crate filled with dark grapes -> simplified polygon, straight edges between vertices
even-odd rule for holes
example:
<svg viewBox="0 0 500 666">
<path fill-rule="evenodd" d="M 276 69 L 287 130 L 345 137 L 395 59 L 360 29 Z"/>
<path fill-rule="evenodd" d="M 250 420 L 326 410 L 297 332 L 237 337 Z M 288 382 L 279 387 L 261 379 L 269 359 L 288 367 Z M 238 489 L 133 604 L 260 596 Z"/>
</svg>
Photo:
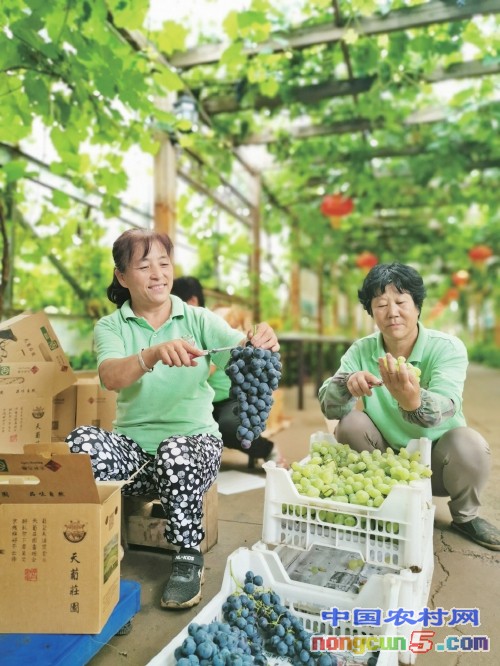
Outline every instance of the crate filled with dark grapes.
<svg viewBox="0 0 500 666">
<path fill-rule="evenodd" d="M 307 586 L 295 585 L 281 572 L 275 555 L 271 552 L 240 548 L 229 556 L 220 591 L 147 666 L 191 666 L 195 664 L 219 666 L 252 664 L 275 666 L 376 666 L 397 666 L 397 650 L 385 651 L 370 649 L 387 643 L 388 629 L 379 627 L 356 630 L 344 622 L 336 627 L 322 618 L 322 612 L 331 607 L 331 598 L 327 590 L 313 593 Z"/>
</svg>

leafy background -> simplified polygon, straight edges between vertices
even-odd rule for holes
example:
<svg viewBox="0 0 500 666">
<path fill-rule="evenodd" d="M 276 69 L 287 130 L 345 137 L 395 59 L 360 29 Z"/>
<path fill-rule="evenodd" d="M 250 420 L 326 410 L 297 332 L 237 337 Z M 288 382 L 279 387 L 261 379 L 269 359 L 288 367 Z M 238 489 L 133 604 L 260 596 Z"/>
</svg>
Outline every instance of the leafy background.
<svg viewBox="0 0 500 666">
<path fill-rule="evenodd" d="M 460 331 L 469 343 L 499 346 L 500 289 L 498 277 L 500 234 L 498 199 L 500 96 L 500 34 L 497 7 L 489 0 L 415 2 L 362 0 L 348 2 L 252 0 L 246 10 L 229 11 L 215 33 L 199 11 L 181 19 L 169 16 L 152 28 L 147 0 L 4 0 L 0 9 L 0 246 L 2 253 L 0 316 L 22 309 L 52 307 L 54 311 L 83 316 L 87 327 L 110 308 L 103 294 L 111 276 L 109 239 L 131 224 L 153 225 L 152 206 L 130 204 L 130 187 L 145 174 L 127 166 L 127 155 L 137 150 L 152 162 L 166 136 L 175 143 L 179 171 L 188 177 L 178 190 L 176 226 L 197 260 L 192 268 L 208 288 L 233 293 L 248 302 L 255 296 L 255 281 L 249 260 L 253 209 L 243 203 L 255 184 L 244 164 L 259 164 L 262 267 L 259 283 L 259 313 L 280 328 L 355 335 L 368 326 L 356 310 L 356 291 L 365 273 L 355 264 L 360 252 L 371 252 L 381 261 L 407 261 L 423 272 L 429 291 L 428 322 Z M 339 192 L 354 199 L 355 209 L 335 230 L 319 210 L 323 196 Z M 193 125 L 159 102 L 187 92 L 196 103 L 200 121 Z M 304 48 L 291 46 L 298 35 L 336 28 L 342 29 L 340 41 L 317 40 Z M 482 243 L 494 252 L 485 264 L 472 262 L 467 252 Z M 184 64 L 203 48 L 219 50 L 207 64 Z M 404 17 L 419 13 L 443 18 L 413 28 Z M 370 33 L 370 21 L 397 18 L 394 29 Z M 469 283 L 454 290 L 453 275 L 459 270 L 469 271 Z M 477 16 L 454 18 L 473 4 Z M 217 204 L 217 197 L 239 216 Z M 309 294 L 300 282 L 315 286 Z M 202 3 L 210 15 L 210 1 Z"/>
</svg>

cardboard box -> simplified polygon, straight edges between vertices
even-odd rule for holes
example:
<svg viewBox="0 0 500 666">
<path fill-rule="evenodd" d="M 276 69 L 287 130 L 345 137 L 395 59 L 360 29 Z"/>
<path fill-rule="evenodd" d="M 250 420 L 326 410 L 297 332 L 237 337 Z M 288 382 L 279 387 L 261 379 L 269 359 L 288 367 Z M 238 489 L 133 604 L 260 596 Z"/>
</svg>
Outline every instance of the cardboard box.
<svg viewBox="0 0 500 666">
<path fill-rule="evenodd" d="M 91 378 L 78 378 L 77 384 L 76 426 L 83 425 L 93 425 L 109 431 L 113 431 L 113 422 L 115 418 L 116 410 L 116 402 L 117 396 L 116 392 L 103 389 L 100 385 L 99 378 L 96 376 Z"/>
<path fill-rule="evenodd" d="M 126 545 L 132 545 L 169 550 L 176 550 L 175 546 L 167 542 L 164 537 L 165 523 L 164 512 L 159 500 L 137 496 L 129 496 L 123 495 L 123 540 Z M 218 541 L 218 502 L 217 485 L 213 484 L 204 497 L 203 506 L 204 517 L 202 522 L 205 533 L 205 537 L 200 546 L 202 552 L 206 554 Z"/>
<path fill-rule="evenodd" d="M 1 363 L 43 361 L 54 362 L 56 367 L 54 375 L 53 394 L 58 393 L 74 383 L 76 379 L 74 373 L 45 312 L 41 311 L 36 313 L 23 313 L 0 323 L 0 359 Z"/>
<path fill-rule="evenodd" d="M 22 453 L 24 445 L 40 443 L 50 441 L 52 424 L 52 398 L 47 395 L 30 394 L 23 397 L 12 395 L 4 389 L 0 389 L 0 457 L 5 453 Z"/>
<path fill-rule="evenodd" d="M 53 380 L 55 369 L 55 364 L 51 362 L 44 362 L 32 361 L 28 362 L 0 363 L 0 452 L 21 453 L 25 444 L 41 443 L 50 439 L 51 418 L 51 397 Z"/>
<path fill-rule="evenodd" d="M 53 397 L 52 404 L 52 441 L 63 441 L 71 431 L 75 428 L 76 424 L 77 385 L 73 385 Z"/>
<path fill-rule="evenodd" d="M 119 554 L 120 535 L 121 483 L 95 484 L 89 456 L 70 454 L 64 442 L 26 447 L 23 454 L 0 454 L 0 616 L 0 633 L 61 633 L 68 634 L 99 633 L 119 600 L 120 567 Z"/>
</svg>

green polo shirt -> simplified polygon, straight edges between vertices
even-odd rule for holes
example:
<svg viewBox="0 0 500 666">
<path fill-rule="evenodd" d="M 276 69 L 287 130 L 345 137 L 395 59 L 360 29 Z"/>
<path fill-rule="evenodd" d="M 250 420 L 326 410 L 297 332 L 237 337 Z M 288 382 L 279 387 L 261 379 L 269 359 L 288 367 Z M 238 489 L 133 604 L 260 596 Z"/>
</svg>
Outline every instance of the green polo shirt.
<svg viewBox="0 0 500 666">
<path fill-rule="evenodd" d="M 122 389 L 118 392 L 116 417 L 113 430 L 130 437 L 149 453 L 156 454 L 157 447 L 165 438 L 176 435 L 212 434 L 221 437 L 212 414 L 214 392 L 207 382 L 210 361 L 220 367 L 224 367 L 229 357 L 228 352 L 198 358 L 196 367 L 170 367 L 157 362 L 153 371 L 145 374 L 131 386 Z M 201 350 L 239 344 L 243 337 L 241 332 L 231 328 L 224 319 L 204 308 L 190 306 L 172 294 L 172 312 L 170 318 L 158 329 L 154 329 L 144 318 L 135 316 L 128 301 L 113 313 L 100 319 L 95 326 L 94 335 L 98 366 L 105 360 L 126 357 L 136 353 L 141 349 L 167 341 L 182 338 L 187 339 Z"/>
<path fill-rule="evenodd" d="M 430 427 L 408 422 L 403 417 L 397 402 L 385 387 L 372 388 L 372 396 L 362 397 L 363 408 L 392 448 L 397 449 L 405 447 L 410 439 L 425 437 L 435 441 L 450 429 L 467 425 L 462 410 L 462 396 L 468 362 L 465 345 L 456 337 L 436 330 L 428 329 L 418 322 L 419 334 L 408 361 L 421 370 L 420 384 L 422 389 L 422 408 L 436 416 L 443 415 L 439 423 Z M 353 343 L 342 358 L 338 374 L 366 370 L 379 377 L 378 358 L 386 355 L 381 334 L 377 332 Z M 356 401 L 345 388 L 336 383 L 330 378 L 324 383 L 319 392 L 319 398 L 323 412 L 328 419 L 339 419 L 354 408 Z M 454 403 L 455 413 L 449 417 L 450 398 Z"/>
<path fill-rule="evenodd" d="M 214 394 L 213 402 L 216 403 L 226 399 L 228 399 L 231 385 L 231 381 L 223 369 L 217 368 L 208 379 L 208 384 L 212 387 Z"/>
</svg>

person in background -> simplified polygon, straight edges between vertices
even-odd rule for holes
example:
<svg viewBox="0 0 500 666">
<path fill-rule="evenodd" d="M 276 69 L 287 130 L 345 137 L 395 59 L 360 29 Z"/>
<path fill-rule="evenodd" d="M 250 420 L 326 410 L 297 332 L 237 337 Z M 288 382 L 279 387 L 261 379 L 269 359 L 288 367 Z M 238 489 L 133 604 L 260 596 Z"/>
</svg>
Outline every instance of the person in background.
<svg viewBox="0 0 500 666">
<path fill-rule="evenodd" d="M 230 327 L 223 319 L 204 308 L 193 308 L 171 293 L 174 276 L 172 241 L 165 233 L 134 229 L 122 233 L 113 244 L 114 274 L 107 291 L 108 299 L 117 306 L 116 311 L 100 319 L 95 326 L 94 335 L 100 381 L 106 389 L 117 391 L 117 412 L 112 433 L 94 426 L 80 426 L 67 436 L 71 452 L 90 454 L 94 475 L 99 480 L 132 480 L 124 486 L 124 492 L 132 495 L 157 494 L 166 515 L 165 539 L 180 548 L 173 558 L 171 574 L 162 594 L 161 607 L 177 609 L 193 606 L 200 601 L 203 578 L 203 556 L 200 551 L 200 544 L 204 538 L 202 500 L 218 474 L 223 446 L 217 424 L 213 417 L 212 390 L 208 383 L 211 363 L 223 368 L 229 357 L 229 352 L 206 355 L 204 350 L 245 344 L 247 339 L 241 332 Z M 266 323 L 259 323 L 250 339 L 253 345 L 276 351 L 280 347 L 273 329 Z"/>
<path fill-rule="evenodd" d="M 211 374 L 208 381 L 214 392 L 213 404 L 214 408 L 213 415 L 218 424 L 225 448 L 239 450 L 248 455 L 251 465 L 257 459 L 272 460 L 280 467 L 287 467 L 287 462 L 281 455 L 273 442 L 262 435 L 253 440 L 249 449 L 243 449 L 235 434 L 239 425 L 238 410 L 238 403 L 236 399 L 230 397 L 229 392 L 232 382 L 223 369 L 212 365 Z M 190 276 L 182 276 L 175 279 L 171 293 L 180 297 L 188 304 L 201 307 L 205 307 L 205 299 L 202 285 L 196 277 Z M 246 309 L 233 305 L 234 306 L 215 309 L 214 312 L 225 319 L 231 327 L 244 332 L 251 330 L 253 326 L 250 313 Z"/>
<path fill-rule="evenodd" d="M 500 550 L 500 532 L 495 526 L 478 516 L 481 493 L 486 484 L 490 468 L 490 452 L 488 444 L 479 433 L 467 426 L 462 407 L 462 396 L 468 362 L 466 347 L 457 337 L 426 328 L 419 320 L 426 291 L 420 274 L 410 266 L 395 262 L 388 264 L 378 264 L 368 273 L 358 294 L 360 303 L 373 318 L 378 331 L 353 343 L 341 360 L 340 368 L 334 376 L 325 381 L 319 391 L 319 401 L 324 415 L 329 419 L 339 419 L 335 434 L 338 441 L 349 445 L 356 451 L 392 448 L 397 451 L 414 438 L 426 437 L 432 441 L 431 466 L 433 495 L 450 497 L 451 527 L 467 538 L 491 550 Z M 404 364 L 398 366 L 397 359 L 402 356 L 420 372 L 420 377 Z M 361 398 L 363 410 L 354 409 Z"/>
</svg>

